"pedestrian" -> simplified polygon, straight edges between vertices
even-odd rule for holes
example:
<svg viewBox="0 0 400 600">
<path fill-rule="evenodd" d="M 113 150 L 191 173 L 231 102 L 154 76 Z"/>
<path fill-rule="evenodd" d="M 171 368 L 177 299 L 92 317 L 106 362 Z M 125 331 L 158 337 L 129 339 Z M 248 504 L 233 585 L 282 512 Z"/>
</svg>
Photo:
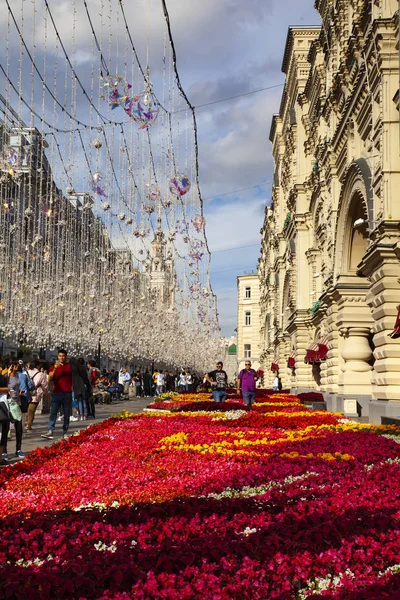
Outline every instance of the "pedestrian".
<svg viewBox="0 0 400 600">
<path fill-rule="evenodd" d="M 92 394 L 92 387 L 86 367 L 84 358 L 81 357 L 77 359 L 72 357 L 70 359 L 72 371 L 73 399 L 76 402 L 78 413 L 76 420 L 87 420 L 89 404 L 88 401 Z"/>
<path fill-rule="evenodd" d="M 147 368 L 144 374 L 144 393 L 145 397 L 151 397 L 152 385 L 153 382 L 152 377 L 148 370 Z"/>
<path fill-rule="evenodd" d="M 188 371 L 186 375 L 185 391 L 187 392 L 191 392 L 192 391 L 192 387 L 193 381 L 191 373 Z"/>
<path fill-rule="evenodd" d="M 30 395 L 30 401 L 28 405 L 27 419 L 26 423 L 25 432 L 29 433 L 32 429 L 32 425 L 38 405 L 42 402 L 42 406 L 46 402 L 49 393 L 47 376 L 38 369 L 38 364 L 34 361 L 29 363 L 27 371 L 29 376 L 35 387 L 36 393 Z"/>
<path fill-rule="evenodd" d="M 129 394 L 129 386 L 131 382 L 131 377 L 126 368 L 121 368 L 118 377 L 118 384 L 122 385 L 123 387 L 123 393 L 125 394 Z"/>
<path fill-rule="evenodd" d="M 162 394 L 164 389 L 165 376 L 162 370 L 161 369 L 157 375 L 156 382 L 156 395 L 158 396 Z"/>
<path fill-rule="evenodd" d="M 275 373 L 275 376 L 273 382 L 273 391 L 275 392 L 279 391 L 279 380 L 278 373 Z"/>
<path fill-rule="evenodd" d="M 66 439 L 69 426 L 72 407 L 72 393 L 73 389 L 72 380 L 72 367 L 65 350 L 61 349 L 58 353 L 57 361 L 55 362 L 54 367 L 49 369 L 48 382 L 53 382 L 54 388 L 51 399 L 50 415 L 48 423 L 48 432 L 40 436 L 46 439 L 53 439 L 53 435 L 57 416 L 59 410 L 63 409 L 63 438 Z"/>
<path fill-rule="evenodd" d="M 237 393 L 240 394 L 240 390 L 242 390 L 243 400 L 245 405 L 251 406 L 255 401 L 256 393 L 256 381 L 259 380 L 255 370 L 251 368 L 251 362 L 246 360 L 245 365 L 245 369 L 241 370 L 238 376 L 237 383 Z"/>
<path fill-rule="evenodd" d="M 21 409 L 21 397 L 24 395 L 21 390 L 21 380 L 19 374 L 19 369 L 22 367 L 16 362 L 12 362 L 8 370 L 8 378 L 7 387 L 11 398 Z M 22 419 L 20 420 L 15 420 L 14 424 L 16 437 L 16 458 L 23 459 L 25 456 L 21 449 L 22 445 L 22 436 L 23 430 L 22 423 Z M 7 451 L 7 446 L 8 434 L 10 427 L 10 420 L 2 422 L 1 444 L 2 450 L 2 461 L 8 461 L 9 457 Z M 2 384 L 1 390 L 5 389 Z M 5 392 L 0 392 L 1 393 L 7 393 Z"/>
<path fill-rule="evenodd" d="M 185 391 L 186 387 L 186 375 L 185 371 L 182 371 L 179 377 L 178 384 L 178 389 L 180 393 L 183 393 Z"/>
<path fill-rule="evenodd" d="M 204 378 L 210 383 L 212 388 L 212 392 L 215 402 L 219 403 L 224 401 L 226 398 L 226 389 L 228 381 L 227 373 L 223 369 L 223 363 L 219 360 L 216 365 L 216 370 L 210 372 L 204 375 Z"/>
</svg>

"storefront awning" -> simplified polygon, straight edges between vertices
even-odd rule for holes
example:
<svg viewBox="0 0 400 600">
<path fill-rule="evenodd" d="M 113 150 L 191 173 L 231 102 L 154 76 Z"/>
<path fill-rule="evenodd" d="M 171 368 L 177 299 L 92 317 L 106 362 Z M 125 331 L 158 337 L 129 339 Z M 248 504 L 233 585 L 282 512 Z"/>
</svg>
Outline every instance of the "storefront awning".
<svg viewBox="0 0 400 600">
<path fill-rule="evenodd" d="M 318 364 L 325 360 L 326 360 L 328 352 L 327 339 L 322 337 L 318 342 L 314 343 L 307 349 L 306 354 L 304 361 L 307 364 Z"/>
<path fill-rule="evenodd" d="M 289 356 L 287 360 L 287 365 L 290 369 L 294 369 L 296 364 L 296 356 L 295 352 L 292 352 Z"/>
<path fill-rule="evenodd" d="M 389 335 L 392 339 L 396 339 L 400 337 L 400 304 L 397 308 L 398 311 L 397 318 L 396 320 L 394 329 Z"/>
<path fill-rule="evenodd" d="M 318 349 L 319 345 L 318 343 L 314 343 L 307 349 L 304 361 L 307 364 L 312 364 L 320 362 L 318 358 Z"/>
</svg>

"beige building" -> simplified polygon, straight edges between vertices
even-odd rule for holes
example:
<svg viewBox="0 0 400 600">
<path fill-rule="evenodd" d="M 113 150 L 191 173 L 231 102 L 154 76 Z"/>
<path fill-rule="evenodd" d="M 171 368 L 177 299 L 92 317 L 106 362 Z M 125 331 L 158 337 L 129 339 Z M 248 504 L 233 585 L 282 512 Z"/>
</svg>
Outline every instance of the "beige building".
<svg viewBox="0 0 400 600">
<path fill-rule="evenodd" d="M 262 253 L 258 268 L 261 287 L 261 361 L 269 384 L 273 375 L 270 367 L 278 368 L 283 385 L 294 390 L 315 390 L 323 392 L 329 409 L 368 416 L 373 422 L 381 422 L 381 417 L 400 417 L 400 340 L 389 337 L 395 325 L 400 295 L 400 225 L 399 26 L 396 0 L 316 0 L 315 5 L 321 16 L 322 27 L 293 27 L 289 29 L 282 67 L 286 80 L 279 112 L 273 119 L 270 136 L 275 164 L 274 182 L 271 207 L 266 209 L 262 233 Z"/>
<path fill-rule="evenodd" d="M 237 366 L 238 372 L 244 368 L 245 361 L 250 359 L 254 368 L 258 370 L 260 366 L 260 284 L 258 276 L 255 274 L 237 276 L 238 296 L 238 315 L 237 338 Z"/>
</svg>

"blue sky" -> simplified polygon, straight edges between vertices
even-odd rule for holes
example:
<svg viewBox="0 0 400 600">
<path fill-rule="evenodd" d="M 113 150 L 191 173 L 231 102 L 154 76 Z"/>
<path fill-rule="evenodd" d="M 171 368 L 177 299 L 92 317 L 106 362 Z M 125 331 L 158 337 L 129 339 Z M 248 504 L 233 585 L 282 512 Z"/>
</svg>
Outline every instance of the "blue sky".
<svg viewBox="0 0 400 600">
<path fill-rule="evenodd" d="M 269 135 L 272 114 L 279 110 L 282 87 L 241 98 L 197 109 L 201 190 L 204 199 L 209 245 L 212 252 L 212 286 L 217 295 L 222 335 L 232 335 L 236 325 L 237 304 L 236 276 L 255 269 L 260 253 L 260 229 L 263 223 L 264 207 L 270 202 L 271 184 L 222 197 L 217 195 L 272 181 L 273 165 Z M 193 2 L 170 0 L 168 4 L 178 59 L 178 67 L 183 85 L 192 103 L 196 105 L 285 82 L 281 67 L 288 26 L 293 25 L 316 25 L 321 21 L 312 0 L 229 0 Z M 237 246 L 250 246 L 230 251 L 220 251 Z"/>
</svg>

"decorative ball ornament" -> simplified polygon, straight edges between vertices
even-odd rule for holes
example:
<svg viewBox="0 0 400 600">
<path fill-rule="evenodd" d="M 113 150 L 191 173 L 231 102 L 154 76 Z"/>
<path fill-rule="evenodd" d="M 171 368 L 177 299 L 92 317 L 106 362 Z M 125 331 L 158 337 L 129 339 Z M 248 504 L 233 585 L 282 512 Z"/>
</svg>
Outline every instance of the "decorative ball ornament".
<svg viewBox="0 0 400 600">
<path fill-rule="evenodd" d="M 21 164 L 20 155 L 17 148 L 10 146 L 5 146 L 3 150 L 3 154 L 2 167 L 11 176 L 15 176 L 15 171 L 21 168 Z"/>
<path fill-rule="evenodd" d="M 177 197 L 181 197 L 185 195 L 190 189 L 191 183 L 187 176 L 179 173 L 175 175 L 170 179 L 169 188 L 170 192 Z"/>
<path fill-rule="evenodd" d="M 93 192 L 97 194 L 98 196 L 107 197 L 105 192 L 104 183 L 104 178 L 102 174 L 103 173 L 97 172 L 93 173 L 92 177 L 89 179 L 89 183 Z"/>
<path fill-rule="evenodd" d="M 185 234 L 187 233 L 188 228 L 188 224 L 185 219 L 179 219 L 181 220 L 177 220 L 175 228 L 176 233 Z"/>
<path fill-rule="evenodd" d="M 205 227 L 206 223 L 206 221 L 203 216 L 197 215 L 192 219 L 192 223 L 197 233 L 198 232 L 199 233 L 203 231 Z"/>
<path fill-rule="evenodd" d="M 118 107 L 126 108 L 129 104 L 131 102 L 130 91 L 132 87 L 125 78 L 117 75 L 108 75 L 101 78 L 100 82 L 102 91 L 100 96 L 111 108 L 113 110 Z"/>
<path fill-rule="evenodd" d="M 142 93 L 133 97 L 125 106 L 125 111 L 129 116 L 132 119 L 138 124 L 140 129 L 146 129 L 154 124 L 159 114 L 160 107 L 156 98 L 151 90 L 151 85 L 148 85 Z"/>
<path fill-rule="evenodd" d="M 67 195 L 73 195 L 75 192 L 74 187 L 71 185 L 66 188 L 66 191 Z"/>
<path fill-rule="evenodd" d="M 101 207 L 103 211 L 108 211 L 111 207 L 109 203 L 105 202 L 101 204 Z"/>
<path fill-rule="evenodd" d="M 120 221 L 124 221 L 126 217 L 126 214 L 124 213 L 120 213 L 119 215 L 118 213 L 118 218 Z"/>
<path fill-rule="evenodd" d="M 145 189 L 146 196 L 150 201 L 155 202 L 160 198 L 161 193 L 159 188 L 157 184 L 155 183 L 147 183 L 146 186 L 146 191 Z"/>
<path fill-rule="evenodd" d="M 128 218 L 125 223 L 127 224 L 125 225 L 131 225 L 133 223 L 133 219 L 132 218 Z"/>
<path fill-rule="evenodd" d="M 96 139 L 93 141 L 93 145 L 96 149 L 100 149 L 102 146 L 102 141 L 100 139 Z"/>
<path fill-rule="evenodd" d="M 151 214 L 155 212 L 155 206 L 151 204 L 147 204 L 143 206 L 143 209 L 147 214 Z"/>
</svg>

